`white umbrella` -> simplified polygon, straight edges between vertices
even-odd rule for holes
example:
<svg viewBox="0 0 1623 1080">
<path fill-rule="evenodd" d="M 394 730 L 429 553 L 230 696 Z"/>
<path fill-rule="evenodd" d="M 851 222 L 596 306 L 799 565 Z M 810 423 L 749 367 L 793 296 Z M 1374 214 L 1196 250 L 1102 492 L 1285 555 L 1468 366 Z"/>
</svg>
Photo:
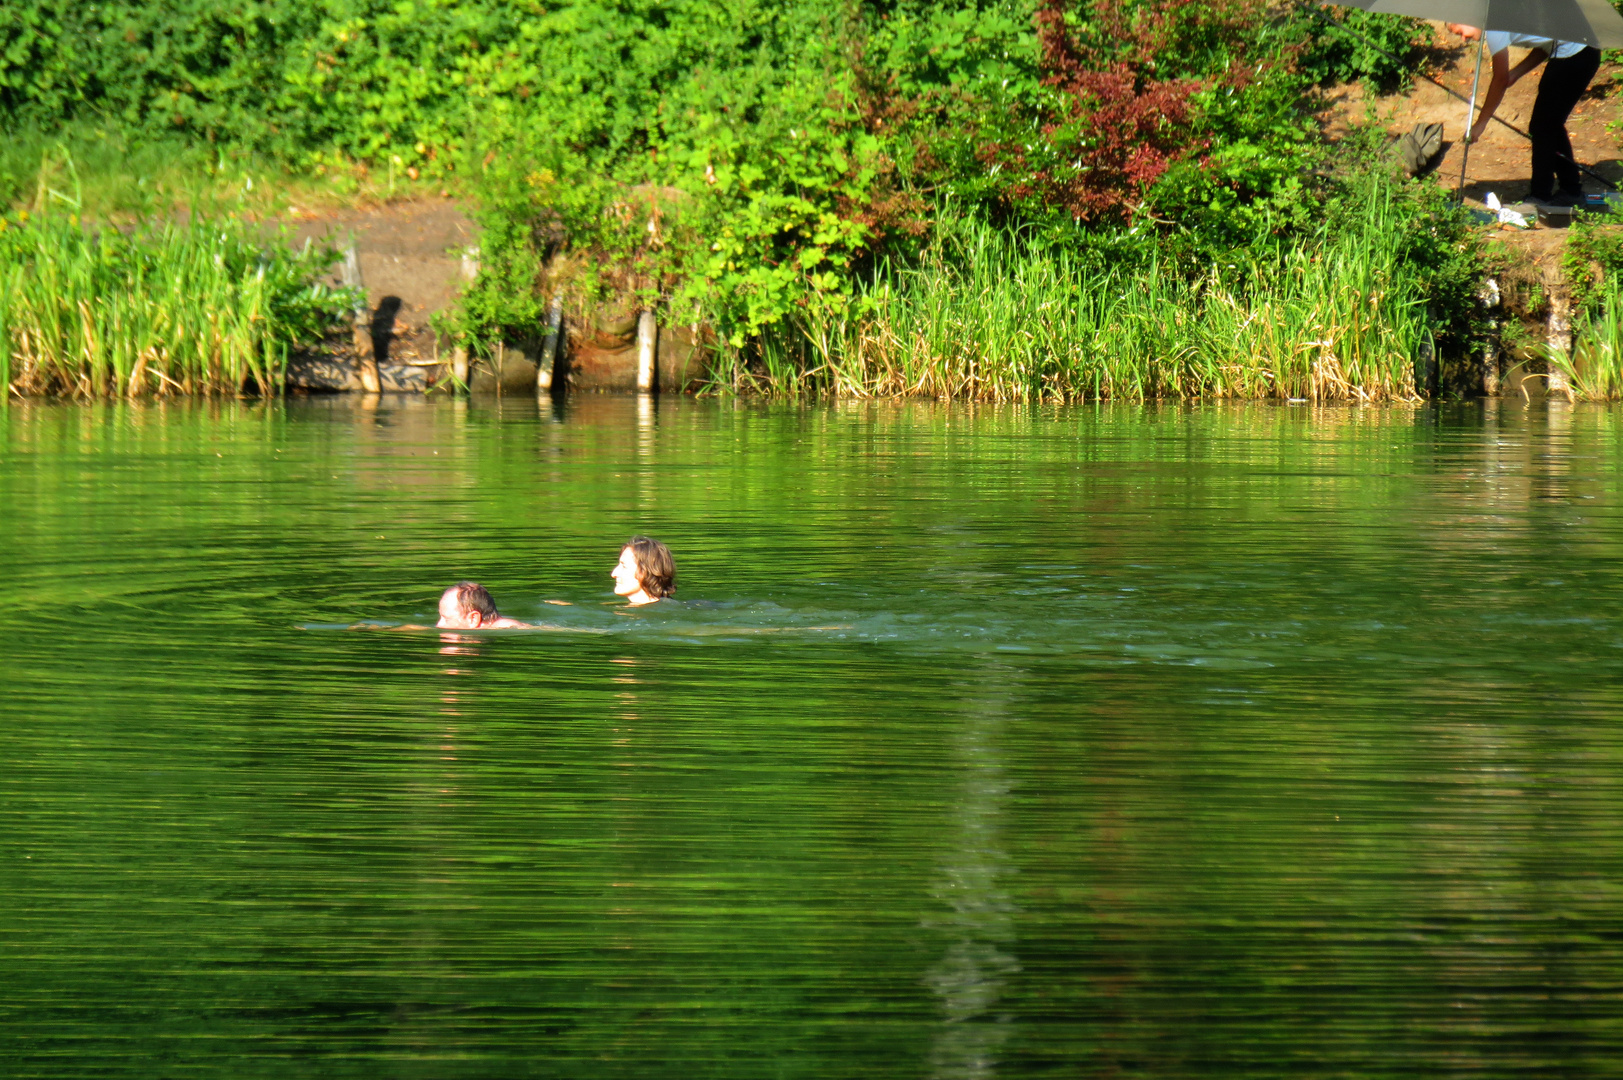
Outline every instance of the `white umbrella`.
<svg viewBox="0 0 1623 1080">
<path fill-rule="evenodd" d="M 1600 48 L 1623 48 L 1623 18 L 1608 0 L 1350 0 L 1338 4 L 1373 12 L 1397 14 L 1476 27 L 1480 29 L 1532 35 L 1563 41 L 1580 42 Z M 1484 46 L 1480 41 L 1467 113 L 1460 185 L 1462 190 L 1469 149 L 1469 133 L 1473 122 Z"/>
</svg>

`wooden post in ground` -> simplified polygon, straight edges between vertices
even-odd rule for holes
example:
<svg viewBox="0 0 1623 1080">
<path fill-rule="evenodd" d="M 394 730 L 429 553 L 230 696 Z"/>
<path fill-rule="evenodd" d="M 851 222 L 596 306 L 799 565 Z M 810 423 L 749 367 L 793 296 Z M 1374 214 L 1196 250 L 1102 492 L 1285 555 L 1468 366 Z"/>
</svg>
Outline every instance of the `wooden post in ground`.
<svg viewBox="0 0 1623 1080">
<path fill-rule="evenodd" d="M 657 325 L 652 311 L 644 309 L 638 319 L 638 356 L 637 389 L 639 393 L 649 393 L 655 390 L 655 362 L 657 342 Z"/>
<path fill-rule="evenodd" d="M 1482 390 L 1484 395 L 1490 397 L 1498 397 L 1501 389 L 1497 346 L 1498 330 L 1496 321 L 1490 320 L 1487 340 L 1483 348 L 1482 365 Z"/>
<path fill-rule="evenodd" d="M 551 392 L 554 368 L 560 347 L 562 331 L 562 298 L 561 293 L 554 296 L 549 310 L 547 334 L 543 342 L 538 361 L 536 388 L 538 394 Z"/>
<path fill-rule="evenodd" d="M 369 393 L 380 393 L 381 383 L 371 331 L 369 311 L 366 305 L 364 286 L 358 260 L 358 251 L 352 236 L 345 252 L 341 272 L 344 285 L 359 290 L 359 297 L 354 312 L 354 337 L 360 381 L 364 390 Z"/>
<path fill-rule="evenodd" d="M 1570 315 L 1571 303 L 1569 298 L 1564 296 L 1552 296 L 1549 301 L 1549 312 L 1546 342 L 1549 350 L 1563 356 L 1571 357 L 1573 342 Z M 1548 395 L 1564 394 L 1571 401 L 1574 397 L 1573 390 L 1564 372 L 1553 364 L 1549 364 L 1546 380 L 1546 391 Z"/>
<path fill-rule="evenodd" d="M 1478 294 L 1479 301 L 1490 316 L 1488 320 L 1489 332 L 1483 347 L 1482 360 L 1482 389 L 1485 396 L 1497 397 L 1501 389 L 1499 366 L 1499 342 L 1498 321 L 1491 315 L 1501 304 L 1501 292 L 1496 278 L 1489 277 L 1483 284 Z"/>
<path fill-rule="evenodd" d="M 470 368 L 467 348 L 459 343 L 453 350 L 451 363 L 452 375 L 459 389 L 466 391 L 469 387 Z M 478 247 L 470 247 L 464 251 L 461 261 L 461 272 L 465 280 L 471 282 L 477 277 L 480 269 L 479 258 L 480 252 Z"/>
</svg>

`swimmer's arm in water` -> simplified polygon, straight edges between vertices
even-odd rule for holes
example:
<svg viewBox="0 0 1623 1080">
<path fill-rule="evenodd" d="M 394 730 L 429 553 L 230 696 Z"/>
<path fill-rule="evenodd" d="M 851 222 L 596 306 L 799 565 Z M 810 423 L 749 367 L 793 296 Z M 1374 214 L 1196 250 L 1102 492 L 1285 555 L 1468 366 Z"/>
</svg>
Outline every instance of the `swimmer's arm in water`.
<svg viewBox="0 0 1623 1080">
<path fill-rule="evenodd" d="M 393 624 L 374 622 L 363 622 L 350 625 L 344 628 L 350 630 L 375 631 L 420 631 L 437 629 L 437 627 L 419 624 Z"/>
<path fill-rule="evenodd" d="M 524 623 L 514 620 L 510 628 L 517 628 L 564 633 L 587 634 L 606 634 L 611 631 L 603 628 L 587 627 L 567 627 L 541 623 Z"/>
<path fill-rule="evenodd" d="M 686 629 L 671 629 L 669 632 L 686 636 L 714 636 L 759 635 L 821 631 L 832 631 L 854 629 L 854 624 L 799 627 L 738 627 L 716 626 L 695 627 Z"/>
<path fill-rule="evenodd" d="M 529 623 L 501 616 L 497 621 L 485 624 L 481 629 L 521 629 L 568 633 L 600 634 L 609 632 L 603 629 L 584 627 L 567 627 L 544 623 Z"/>
<path fill-rule="evenodd" d="M 609 632 L 598 628 L 570 628 L 541 623 L 528 623 L 504 617 L 497 621 L 476 629 L 529 629 L 567 633 L 601 634 Z M 447 628 L 418 624 L 389 624 L 369 622 L 352 624 L 344 629 L 351 630 L 390 631 L 423 631 L 443 630 Z"/>
</svg>

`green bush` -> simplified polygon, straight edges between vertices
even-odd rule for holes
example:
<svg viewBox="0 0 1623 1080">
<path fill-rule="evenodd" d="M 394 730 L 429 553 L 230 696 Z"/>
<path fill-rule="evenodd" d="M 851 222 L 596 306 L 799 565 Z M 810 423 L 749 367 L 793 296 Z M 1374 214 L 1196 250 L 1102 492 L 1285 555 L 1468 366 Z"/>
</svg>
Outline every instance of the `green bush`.
<svg viewBox="0 0 1623 1080">
<path fill-rule="evenodd" d="M 368 168 L 458 179 L 479 201 L 482 273 L 446 326 L 478 351 L 538 333 L 548 298 L 562 287 L 581 300 L 612 295 L 716 326 L 732 363 L 762 357 L 784 330 L 814 317 L 860 317 L 879 268 L 922 265 L 944 206 L 1075 260 L 1169 267 L 1194 281 L 1214 262 L 1243 262 L 1315 233 L 1339 190 L 1323 177 L 1316 130 L 1305 107 L 1313 81 L 1388 71 L 1299 11 L 1252 0 L 1183 4 L 1167 0 L 890 0 L 863 6 L 825 0 L 526 0 L 254 0 L 231 9 L 198 0 L 21 0 L 0 10 L 0 115 L 46 134 L 62 123 L 106 125 L 132 147 L 184 139 L 210 156 L 250 152 L 318 173 L 349 176 Z M 1412 23 L 1352 14 L 1344 21 L 1403 52 L 1416 37 Z"/>
<path fill-rule="evenodd" d="M 1125 230 L 1079 230 L 1074 245 L 1059 244 L 1048 234 L 996 226 L 979 216 L 941 207 L 931 245 L 909 265 L 887 264 L 860 287 L 856 305 L 805 309 L 715 374 L 719 385 L 788 394 L 916 394 L 1026 399 L 1270 396 L 1362 401 L 1412 397 L 1428 388 L 1431 356 L 1449 355 L 1457 290 L 1481 280 L 1483 254 L 1459 211 L 1437 205 L 1430 186 L 1367 170 L 1340 181 L 1314 224 L 1288 239 L 1198 267 L 1163 244 Z M 1465 296 L 1465 311 L 1475 310 L 1474 294 Z"/>
<path fill-rule="evenodd" d="M 1583 318 L 1597 316 L 1605 305 L 1605 298 L 1623 284 L 1623 232 L 1618 229 L 1619 215 L 1586 214 L 1575 216 L 1569 228 L 1562 256 L 1562 273 L 1570 287 L 1574 314 Z"/>
<path fill-rule="evenodd" d="M 163 394 L 178 392 L 238 393 L 248 385 L 264 393 L 280 389 L 291 350 L 319 341 L 353 309 L 349 292 L 327 288 L 316 280 L 332 267 L 336 252 L 306 247 L 301 253 L 262 239 L 240 222 L 195 220 L 185 225 L 168 223 L 127 233 L 109 228 L 89 230 L 68 210 L 35 215 L 24 211 L 0 217 L 0 392 L 53 393 L 77 396 Z"/>
<path fill-rule="evenodd" d="M 1317 83 L 1328 84 L 1367 81 L 1385 93 L 1406 85 L 1422 61 L 1421 47 L 1431 41 L 1431 30 L 1424 21 L 1404 16 L 1367 12 L 1351 7 L 1316 7 L 1292 19 L 1307 37 L 1297 64 L 1304 75 Z"/>
<path fill-rule="evenodd" d="M 1301 180 L 1315 159 L 1315 133 L 1301 106 L 1305 83 L 1291 65 L 1294 43 L 1250 0 L 1202 6 L 1102 1 L 1075 10 L 1002 2 L 945 6 L 900 2 L 881 11 L 849 11 L 821 3 L 785 3 L 776 19 L 755 8 L 759 33 L 742 63 L 737 41 L 710 52 L 722 30 L 678 34 L 679 18 L 649 36 L 678 48 L 696 77 L 650 82 L 641 132 L 621 138 L 621 124 L 568 128 L 520 109 L 495 115 L 467 156 L 486 212 L 486 274 L 465 305 L 461 330 L 475 342 L 536 333 L 537 293 L 553 289 L 534 238 L 559 238 L 622 269 L 619 289 L 665 305 L 684 323 L 699 311 L 738 349 L 802 310 L 855 303 L 857 283 L 883 258 L 912 259 L 931 227 L 930 205 L 943 202 L 1042 231 L 1058 244 L 1073 243 L 1078 223 L 1110 229 L 1136 220 L 1202 258 L 1279 237 L 1312 221 L 1318 191 Z M 1163 164 L 1142 170 L 1137 139 L 1156 131 Z M 673 192 L 681 213 L 653 222 L 663 211 L 636 191 Z M 1119 59 L 1129 74 L 1102 83 L 1091 75 Z M 1175 98 L 1182 116 L 1175 131 L 1167 126 L 1165 103 Z M 1089 164 L 1105 157 L 1116 163 L 1108 177 Z M 560 104 L 556 117 L 581 117 Z"/>
</svg>

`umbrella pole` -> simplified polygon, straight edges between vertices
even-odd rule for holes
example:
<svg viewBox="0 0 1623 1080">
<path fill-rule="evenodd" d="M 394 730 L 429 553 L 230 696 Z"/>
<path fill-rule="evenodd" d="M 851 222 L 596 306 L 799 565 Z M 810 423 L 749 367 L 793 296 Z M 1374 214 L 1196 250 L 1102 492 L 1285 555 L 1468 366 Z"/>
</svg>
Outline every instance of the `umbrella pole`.
<svg viewBox="0 0 1623 1080">
<path fill-rule="evenodd" d="M 1465 181 L 1471 143 L 1470 134 L 1474 119 L 1483 54 L 1485 47 L 1485 29 L 1479 38 L 1479 46 L 1473 78 L 1471 98 L 1467 106 L 1467 117 L 1465 127 L 1460 177 L 1456 192 L 1456 201 L 1463 204 L 1463 188 Z"/>
</svg>

